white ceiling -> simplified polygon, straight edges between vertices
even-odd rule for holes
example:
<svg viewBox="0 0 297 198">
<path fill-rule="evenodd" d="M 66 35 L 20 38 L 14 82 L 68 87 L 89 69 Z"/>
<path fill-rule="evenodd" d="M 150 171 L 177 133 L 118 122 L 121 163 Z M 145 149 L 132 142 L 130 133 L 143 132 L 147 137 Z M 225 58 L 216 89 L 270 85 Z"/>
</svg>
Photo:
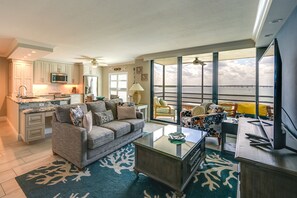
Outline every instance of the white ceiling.
<svg viewBox="0 0 297 198">
<path fill-rule="evenodd" d="M 54 47 L 54 52 L 44 57 L 46 59 L 67 62 L 79 62 L 76 58 L 82 55 L 103 57 L 106 63 L 111 64 L 130 62 L 140 55 L 170 50 L 221 43 L 252 38 L 259 0 L 189 0 L 185 1 L 177 0 L 161 0 L 157 1 L 139 0 L 127 0 L 123 1 L 115 0 L 65 0 L 61 1 L 55 0 L 44 0 L 40 1 L 32 0 L 21 1 L 17 0 L 1 0 L 0 7 L 0 37 L 23 39 L 46 44 Z M 4 56 L 7 45 L 2 45 L 0 40 L 0 55 Z"/>
</svg>

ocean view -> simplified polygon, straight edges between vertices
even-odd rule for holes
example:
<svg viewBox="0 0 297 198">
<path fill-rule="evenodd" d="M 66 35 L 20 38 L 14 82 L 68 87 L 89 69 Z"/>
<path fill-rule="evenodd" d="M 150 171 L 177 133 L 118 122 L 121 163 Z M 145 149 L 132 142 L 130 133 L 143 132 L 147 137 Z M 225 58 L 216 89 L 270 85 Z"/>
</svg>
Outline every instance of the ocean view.
<svg viewBox="0 0 297 198">
<path fill-rule="evenodd" d="M 256 85 L 223 85 L 218 87 L 219 100 L 224 101 L 228 101 L 255 102 L 255 97 Z M 193 86 L 187 85 L 182 88 L 182 92 L 183 102 L 200 103 L 201 99 L 201 86 Z M 260 103 L 264 103 L 269 104 L 273 103 L 273 86 L 259 86 L 260 99 Z M 166 100 L 172 101 L 176 101 L 176 96 L 177 90 L 176 86 L 169 85 L 165 87 L 165 94 Z M 212 95 L 212 86 L 205 85 L 203 91 L 204 89 L 204 101 L 211 101 Z M 162 96 L 162 85 L 155 85 L 154 91 L 157 96 Z"/>
</svg>

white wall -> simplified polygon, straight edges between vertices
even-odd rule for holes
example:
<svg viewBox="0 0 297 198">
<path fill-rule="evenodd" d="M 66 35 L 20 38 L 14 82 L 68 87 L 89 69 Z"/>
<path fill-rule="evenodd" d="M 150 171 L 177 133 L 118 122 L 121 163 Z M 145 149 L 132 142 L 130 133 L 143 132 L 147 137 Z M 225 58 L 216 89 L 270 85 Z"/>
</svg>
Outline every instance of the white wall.
<svg viewBox="0 0 297 198">
<path fill-rule="evenodd" d="M 141 81 L 141 74 L 135 74 L 135 81 L 139 83 L 144 89 L 144 91 L 140 93 L 142 97 L 141 102 L 143 104 L 150 104 L 150 68 L 149 61 L 143 61 L 143 59 L 136 59 L 134 64 L 125 64 L 116 66 L 102 67 L 102 95 L 106 97 L 107 98 L 109 98 L 109 74 L 112 73 L 116 73 L 127 72 L 128 74 L 128 89 L 133 85 L 134 79 L 134 73 L 133 68 L 139 67 L 142 66 L 143 68 L 143 74 L 148 74 L 148 80 L 146 81 Z M 121 68 L 121 70 L 119 71 L 115 71 L 114 69 L 116 68 Z M 134 93 L 128 93 L 132 95 Z M 148 111 L 149 113 L 149 108 Z"/>
</svg>

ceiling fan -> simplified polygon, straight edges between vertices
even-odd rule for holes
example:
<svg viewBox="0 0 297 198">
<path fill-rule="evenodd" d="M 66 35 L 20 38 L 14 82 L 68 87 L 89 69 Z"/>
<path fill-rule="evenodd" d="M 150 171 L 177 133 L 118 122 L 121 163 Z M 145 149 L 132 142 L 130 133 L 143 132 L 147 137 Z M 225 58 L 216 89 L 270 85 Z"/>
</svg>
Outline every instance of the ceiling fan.
<svg viewBox="0 0 297 198">
<path fill-rule="evenodd" d="M 90 63 L 91 63 L 93 67 L 102 66 L 107 66 L 109 65 L 102 61 L 104 60 L 103 58 L 99 56 L 100 57 L 91 57 L 83 55 L 81 55 L 81 57 L 75 59 L 80 59 L 90 61 Z"/>
<path fill-rule="evenodd" d="M 198 59 L 198 58 L 197 56 L 193 62 L 194 65 L 202 65 L 202 66 L 206 65 L 206 63 Z"/>
</svg>

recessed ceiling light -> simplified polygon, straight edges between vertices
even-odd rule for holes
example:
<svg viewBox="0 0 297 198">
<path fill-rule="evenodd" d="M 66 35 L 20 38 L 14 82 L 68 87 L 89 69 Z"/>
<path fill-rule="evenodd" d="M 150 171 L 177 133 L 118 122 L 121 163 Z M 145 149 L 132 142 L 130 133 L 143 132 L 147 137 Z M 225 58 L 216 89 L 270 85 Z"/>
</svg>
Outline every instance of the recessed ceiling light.
<svg viewBox="0 0 297 198">
<path fill-rule="evenodd" d="M 278 23 L 283 21 L 283 19 L 279 18 L 280 19 L 275 19 L 269 22 L 271 24 L 273 24 Z"/>
<path fill-rule="evenodd" d="M 35 54 L 37 52 L 33 50 L 32 53 Z"/>
<path fill-rule="evenodd" d="M 267 34 L 263 37 L 269 37 L 273 35 L 274 34 Z"/>
</svg>

